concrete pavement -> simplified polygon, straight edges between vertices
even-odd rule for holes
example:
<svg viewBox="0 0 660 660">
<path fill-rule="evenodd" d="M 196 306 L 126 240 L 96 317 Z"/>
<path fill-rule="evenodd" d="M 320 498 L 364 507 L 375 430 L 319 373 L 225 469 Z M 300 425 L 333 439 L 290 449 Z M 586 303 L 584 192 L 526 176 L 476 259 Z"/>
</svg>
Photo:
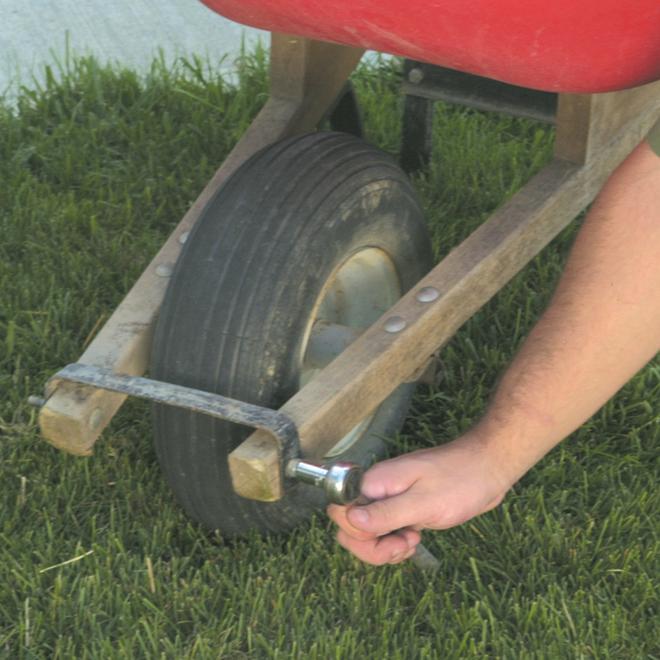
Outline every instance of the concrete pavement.
<svg viewBox="0 0 660 660">
<path fill-rule="evenodd" d="M 33 74 L 40 79 L 44 63 L 53 63 L 55 57 L 62 59 L 67 47 L 75 54 L 94 54 L 101 62 L 114 61 L 145 71 L 161 48 L 168 62 L 176 56 L 194 53 L 218 62 L 225 58 L 222 66 L 230 69 L 244 37 L 249 44 L 260 38 L 267 44 L 268 34 L 230 22 L 207 8 L 196 0 L 64 0 L 0 0 L 0 94 L 15 87 L 18 82 L 30 86 Z"/>
</svg>

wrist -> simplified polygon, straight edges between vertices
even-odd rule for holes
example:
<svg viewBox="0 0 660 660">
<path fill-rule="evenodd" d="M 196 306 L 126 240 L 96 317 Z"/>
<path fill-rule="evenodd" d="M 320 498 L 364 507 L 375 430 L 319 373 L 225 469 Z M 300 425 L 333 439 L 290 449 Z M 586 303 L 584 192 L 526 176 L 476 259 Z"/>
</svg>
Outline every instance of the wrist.
<svg viewBox="0 0 660 660">
<path fill-rule="evenodd" d="M 473 428 L 470 433 L 480 445 L 489 463 L 507 489 L 511 487 L 559 441 L 552 441 L 551 429 L 531 422 L 527 417 L 514 414 L 512 410 L 507 415 L 499 414 L 498 409 L 492 408 L 486 414 Z"/>
</svg>

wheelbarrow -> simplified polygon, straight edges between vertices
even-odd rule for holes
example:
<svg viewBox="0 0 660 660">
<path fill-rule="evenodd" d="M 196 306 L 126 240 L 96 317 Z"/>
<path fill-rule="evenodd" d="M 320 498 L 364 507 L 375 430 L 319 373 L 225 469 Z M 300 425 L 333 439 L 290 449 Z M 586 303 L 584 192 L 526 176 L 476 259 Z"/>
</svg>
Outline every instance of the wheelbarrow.
<svg viewBox="0 0 660 660">
<path fill-rule="evenodd" d="M 49 381 L 38 419 L 43 436 L 58 448 L 79 455 L 91 454 L 95 441 L 129 394 L 153 400 L 156 450 L 166 478 L 189 515 L 226 535 L 288 529 L 323 504 L 323 495 L 287 478 L 287 464 L 300 456 L 326 463 L 341 459 L 366 464 L 383 454 L 383 438 L 400 428 L 415 383 L 444 343 L 592 200 L 607 177 L 641 139 L 660 114 L 660 40 L 660 4 L 655 0 L 518 1 L 380 0 L 204 0 L 209 7 L 232 20 L 271 31 L 270 98 L 167 241 L 75 364 L 64 368 Z M 525 87 L 558 93 L 554 159 L 433 269 L 421 210 L 409 181 L 390 157 L 351 135 L 317 131 L 367 47 Z"/>
</svg>

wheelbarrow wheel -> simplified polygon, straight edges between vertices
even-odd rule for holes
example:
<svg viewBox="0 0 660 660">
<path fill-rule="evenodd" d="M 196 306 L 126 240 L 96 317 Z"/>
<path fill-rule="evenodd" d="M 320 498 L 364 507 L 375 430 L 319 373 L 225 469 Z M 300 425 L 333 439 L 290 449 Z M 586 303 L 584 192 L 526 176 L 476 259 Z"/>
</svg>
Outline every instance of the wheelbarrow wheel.
<svg viewBox="0 0 660 660">
<path fill-rule="evenodd" d="M 319 371 L 318 359 L 310 359 L 311 339 L 318 322 L 359 329 L 370 325 L 429 270 L 431 263 L 430 245 L 419 204 L 409 181 L 390 157 L 357 138 L 339 133 L 315 133 L 275 143 L 248 160 L 209 202 L 185 244 L 170 281 L 155 331 L 150 370 L 153 377 L 277 409 Z M 250 429 L 168 406 L 154 406 L 155 449 L 166 478 L 188 515 L 229 537 L 256 529 L 262 532 L 285 531 L 305 519 L 325 503 L 321 491 L 301 484 L 293 485 L 282 500 L 271 504 L 244 499 L 233 492 L 226 456 L 251 433 Z M 367 463 L 384 454 L 385 439 L 399 431 L 412 395 L 412 386 L 402 385 L 369 417 L 338 443 L 330 453 L 333 460 L 350 460 Z"/>
</svg>

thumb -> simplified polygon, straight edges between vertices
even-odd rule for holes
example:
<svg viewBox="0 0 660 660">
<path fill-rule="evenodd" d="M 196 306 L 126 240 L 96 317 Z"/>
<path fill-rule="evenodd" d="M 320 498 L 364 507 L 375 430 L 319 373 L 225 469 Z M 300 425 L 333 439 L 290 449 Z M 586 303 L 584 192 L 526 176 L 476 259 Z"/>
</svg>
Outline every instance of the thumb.
<svg viewBox="0 0 660 660">
<path fill-rule="evenodd" d="M 420 513 L 414 505 L 414 498 L 406 493 L 386 499 L 372 502 L 367 505 L 350 507 L 346 514 L 350 524 L 357 529 L 379 536 L 384 535 L 399 529 L 415 525 L 420 522 Z"/>
<path fill-rule="evenodd" d="M 365 472 L 361 485 L 362 495 L 370 500 L 380 500 L 405 493 L 418 479 L 417 471 L 413 469 L 410 458 L 405 455 L 400 457 L 377 463 Z"/>
</svg>

